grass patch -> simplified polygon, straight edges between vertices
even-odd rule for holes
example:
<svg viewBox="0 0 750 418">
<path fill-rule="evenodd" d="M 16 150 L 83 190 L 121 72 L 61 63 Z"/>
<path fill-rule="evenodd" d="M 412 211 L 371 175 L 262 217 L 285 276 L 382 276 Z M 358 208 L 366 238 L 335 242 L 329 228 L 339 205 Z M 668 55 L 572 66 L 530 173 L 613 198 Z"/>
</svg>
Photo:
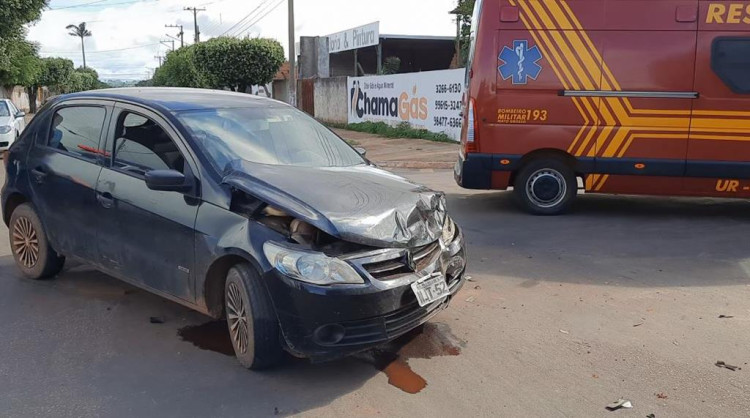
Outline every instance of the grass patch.
<svg viewBox="0 0 750 418">
<path fill-rule="evenodd" d="M 329 127 L 374 134 L 388 138 L 407 138 L 428 140 L 437 142 L 458 143 L 444 133 L 437 133 L 422 129 L 416 129 L 411 127 L 406 121 L 394 126 L 389 125 L 383 122 L 360 122 L 362 123 L 346 124 L 327 123 Z"/>
</svg>

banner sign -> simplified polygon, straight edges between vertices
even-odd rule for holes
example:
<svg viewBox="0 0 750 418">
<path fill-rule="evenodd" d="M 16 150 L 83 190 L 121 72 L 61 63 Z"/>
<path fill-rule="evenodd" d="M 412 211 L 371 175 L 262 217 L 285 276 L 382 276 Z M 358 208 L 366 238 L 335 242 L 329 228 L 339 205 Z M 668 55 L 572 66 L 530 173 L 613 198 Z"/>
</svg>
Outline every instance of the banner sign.
<svg viewBox="0 0 750 418">
<path fill-rule="evenodd" d="M 349 102 L 348 107 L 348 123 L 357 123 L 366 121 L 383 122 L 394 125 L 407 121 L 415 129 L 426 129 L 433 132 L 444 133 L 454 139 L 459 140 L 462 122 L 461 105 L 465 73 L 465 69 L 456 69 L 381 76 L 348 77 Z"/>
<path fill-rule="evenodd" d="M 375 22 L 366 25 L 332 34 L 327 36 L 329 43 L 329 53 L 334 53 L 372 46 L 379 45 L 379 22 Z"/>
</svg>

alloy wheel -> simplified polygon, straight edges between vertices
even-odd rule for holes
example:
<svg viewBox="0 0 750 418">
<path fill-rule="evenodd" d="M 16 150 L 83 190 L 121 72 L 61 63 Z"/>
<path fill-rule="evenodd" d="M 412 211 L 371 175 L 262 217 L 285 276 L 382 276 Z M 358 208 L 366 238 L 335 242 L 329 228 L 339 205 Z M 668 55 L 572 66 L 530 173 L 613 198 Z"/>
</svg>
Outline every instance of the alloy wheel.
<svg viewBox="0 0 750 418">
<path fill-rule="evenodd" d="M 243 354 L 247 352 L 249 341 L 247 309 L 246 304 L 241 291 L 235 283 L 228 283 L 226 294 L 226 300 L 227 320 L 229 324 L 230 333 L 234 344 L 238 352 Z"/>
<path fill-rule="evenodd" d="M 36 230 L 30 220 L 25 217 L 19 217 L 16 221 L 13 227 L 13 249 L 23 266 L 27 268 L 33 268 L 37 263 L 39 259 L 39 242 Z"/>
</svg>

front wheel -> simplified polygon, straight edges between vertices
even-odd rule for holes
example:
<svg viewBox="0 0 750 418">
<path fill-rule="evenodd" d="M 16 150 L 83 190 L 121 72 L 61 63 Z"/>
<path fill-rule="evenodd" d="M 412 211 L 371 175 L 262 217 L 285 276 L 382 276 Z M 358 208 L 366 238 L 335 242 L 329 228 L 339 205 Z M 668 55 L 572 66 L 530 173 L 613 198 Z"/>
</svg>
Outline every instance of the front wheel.
<svg viewBox="0 0 750 418">
<path fill-rule="evenodd" d="M 255 370 L 268 368 L 276 365 L 280 362 L 283 352 L 281 347 L 278 321 L 264 286 L 257 271 L 248 264 L 240 264 L 230 269 L 227 275 L 225 286 L 225 308 L 229 332 L 237 359 L 244 367 Z"/>
<path fill-rule="evenodd" d="M 557 215 L 566 212 L 569 208 L 577 194 L 577 182 L 574 171 L 563 161 L 552 158 L 544 158 L 529 162 L 518 172 L 514 184 L 514 192 L 522 207 L 531 213 L 537 215 Z"/>
<path fill-rule="evenodd" d="M 25 203 L 18 206 L 11 215 L 9 236 L 12 251 L 17 267 L 28 277 L 35 280 L 49 278 L 54 276 L 62 270 L 65 258 L 57 254 L 49 244 L 44 228 L 38 216 L 30 204 Z"/>
</svg>

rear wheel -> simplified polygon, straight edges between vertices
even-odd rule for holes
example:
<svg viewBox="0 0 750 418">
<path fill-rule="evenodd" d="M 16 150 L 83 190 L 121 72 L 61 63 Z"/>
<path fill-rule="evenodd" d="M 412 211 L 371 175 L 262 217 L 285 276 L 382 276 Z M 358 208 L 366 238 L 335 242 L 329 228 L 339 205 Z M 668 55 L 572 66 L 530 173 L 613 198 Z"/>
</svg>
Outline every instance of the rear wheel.
<svg viewBox="0 0 750 418">
<path fill-rule="evenodd" d="M 551 158 L 543 158 L 528 162 L 517 174 L 514 184 L 514 192 L 521 206 L 532 214 L 541 215 L 556 215 L 561 214 L 568 210 L 577 194 L 577 183 L 575 174 L 569 165 L 559 159 Z"/>
<path fill-rule="evenodd" d="M 239 361 L 244 367 L 255 370 L 267 368 L 277 365 L 280 361 L 283 353 L 280 342 L 279 327 L 275 313 L 263 284 L 257 271 L 248 264 L 240 264 L 230 269 L 225 284 L 225 309 L 228 327 L 235 353 Z"/>
<path fill-rule="evenodd" d="M 64 264 L 65 259 L 54 251 L 50 245 L 40 219 L 30 204 L 24 203 L 15 208 L 11 216 L 9 236 L 11 247 L 16 264 L 23 274 L 32 279 L 40 279 L 51 278 L 61 271 Z"/>
</svg>

